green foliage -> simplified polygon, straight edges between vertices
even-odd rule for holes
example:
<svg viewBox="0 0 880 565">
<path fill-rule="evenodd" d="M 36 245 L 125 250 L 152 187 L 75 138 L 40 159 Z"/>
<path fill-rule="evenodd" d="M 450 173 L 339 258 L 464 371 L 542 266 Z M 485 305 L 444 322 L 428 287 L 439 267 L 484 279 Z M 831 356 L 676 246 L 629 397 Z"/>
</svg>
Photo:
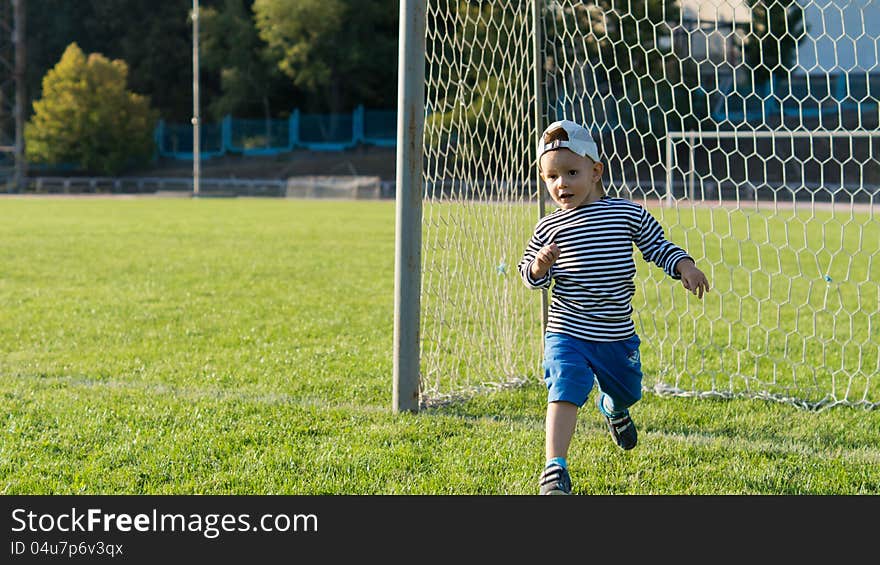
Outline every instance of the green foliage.
<svg viewBox="0 0 880 565">
<path fill-rule="evenodd" d="M 43 97 L 34 103 L 34 114 L 25 127 L 27 157 L 32 162 L 53 165 L 74 165 L 80 170 L 95 174 L 113 175 L 121 172 L 128 166 L 139 164 L 151 158 L 154 148 L 153 133 L 158 114 L 150 107 L 148 98 L 127 90 L 127 65 L 121 60 L 109 60 L 101 54 L 93 53 L 87 57 L 76 43 L 72 43 L 66 50 L 58 64 L 46 74 L 43 83 Z"/>
<path fill-rule="evenodd" d="M 747 64 L 752 70 L 752 81 L 755 86 L 766 83 L 774 75 L 787 75 L 788 70 L 795 65 L 798 45 L 804 38 L 806 30 L 804 19 L 804 9 L 798 2 L 791 0 L 748 0 L 752 13 L 752 25 L 749 33 L 744 40 L 744 57 Z"/>
<path fill-rule="evenodd" d="M 387 107 L 396 93 L 396 68 L 398 5 L 396 0 L 365 2 L 358 0 L 255 0 L 253 8 L 260 37 L 268 44 L 281 69 L 297 87 L 307 93 L 315 108 L 335 113 L 348 111 L 359 103 L 369 106 Z"/>
<path fill-rule="evenodd" d="M 522 2 L 500 5 L 458 1 L 454 12 L 436 11 L 428 15 L 430 33 L 427 38 L 426 78 L 437 99 L 431 101 L 425 127 L 425 145 L 430 153 L 447 154 L 452 147 L 459 163 L 473 163 L 481 170 L 505 170 L 512 176 L 528 174 L 528 170 L 513 171 L 514 163 L 505 152 L 510 139 L 518 139 L 531 122 L 534 111 L 528 96 L 522 96 L 522 85 L 532 85 L 531 67 L 525 62 L 531 53 L 531 18 L 527 3 Z"/>
<path fill-rule="evenodd" d="M 606 108 L 625 129 L 653 134 L 657 138 L 664 136 L 667 128 L 677 129 L 692 128 L 708 115 L 708 105 L 693 94 L 699 81 L 696 65 L 691 61 L 681 58 L 672 50 L 659 47 L 664 42 L 672 44 L 673 28 L 681 18 L 679 3 L 673 0 L 618 2 L 611 0 L 599 0 L 591 5 L 567 0 L 563 8 L 552 12 L 553 23 L 548 26 L 548 41 L 558 55 L 553 65 L 567 65 L 560 74 L 575 76 L 584 71 L 577 68 L 575 61 L 586 63 L 593 74 L 592 80 L 602 92 L 610 92 L 610 107 Z M 568 84 L 566 89 L 575 92 L 590 87 Z M 583 41 L 573 40 L 573 34 L 583 37 Z M 676 125 L 668 124 L 669 120 L 678 121 Z"/>
<path fill-rule="evenodd" d="M 301 102 L 302 95 L 280 69 L 267 44 L 259 37 L 251 7 L 253 0 L 225 0 L 219 8 L 205 7 L 200 10 L 200 35 L 201 69 L 219 73 L 221 91 L 208 100 L 207 112 L 217 120 L 231 113 L 243 118 L 247 116 L 268 118 L 284 116 Z"/>
<path fill-rule="evenodd" d="M 208 112 L 216 118 L 227 113 L 252 116 L 279 115 L 295 107 L 323 111 L 349 111 L 358 103 L 382 109 L 395 106 L 398 6 L 397 0 L 202 0 L 201 97 Z M 26 28 L 28 44 L 27 80 L 29 97 L 39 97 L 41 79 L 71 41 L 84 50 L 127 61 L 131 88 L 146 95 L 167 121 L 189 121 L 192 107 L 191 0 L 30 0 L 27 4 L 30 24 Z M 694 128 L 705 111 L 705 98 L 693 87 L 695 74 L 686 61 L 672 59 L 651 48 L 654 39 L 671 35 L 671 29 L 680 23 L 678 3 L 668 0 L 611 1 L 554 0 L 543 5 L 562 7 L 546 30 L 550 41 L 578 20 L 583 39 L 556 37 L 568 49 L 581 49 L 600 60 L 621 67 L 603 78 L 619 82 L 614 96 L 623 120 L 663 133 L 663 114 L 674 120 L 671 129 Z M 743 55 L 756 85 L 790 67 L 803 34 L 803 9 L 793 0 L 749 1 L 754 17 L 743 44 Z M 504 47 L 482 49 L 485 60 L 499 58 L 510 46 L 503 43 L 511 28 L 497 27 L 505 12 L 529 19 L 531 3 L 521 0 L 499 3 L 458 0 L 445 9 L 428 11 L 429 29 L 443 30 L 427 41 L 450 40 L 449 48 L 471 49 L 477 39 L 490 35 Z M 479 77 L 462 77 L 471 87 L 489 80 L 488 66 Z M 694 115 L 692 122 L 680 125 L 681 116 Z M 464 74 L 473 73 L 473 68 L 462 68 Z"/>
<path fill-rule="evenodd" d="M 27 0 L 28 90 L 31 99 L 39 99 L 42 78 L 58 61 L 69 44 L 75 41 L 85 53 L 100 53 L 110 59 L 121 59 L 128 64 L 130 89 L 149 97 L 153 107 L 158 109 L 165 120 L 177 122 L 189 121 L 192 115 L 192 51 L 191 0 Z M 203 100 L 209 100 L 219 91 L 219 76 L 207 69 L 200 73 L 200 93 Z M 217 4 L 219 0 L 199 0 L 202 8 Z"/>
<path fill-rule="evenodd" d="M 344 0 L 256 0 L 254 7 L 260 36 L 282 55 L 278 66 L 292 78 L 295 84 L 303 89 L 314 90 L 327 86 L 333 78 L 333 66 L 338 55 L 334 43 L 343 30 L 344 14 L 347 7 Z"/>
<path fill-rule="evenodd" d="M 610 93 L 617 121 L 626 129 L 652 134 L 656 139 L 665 136 L 667 129 L 682 131 L 699 129 L 708 123 L 710 110 L 708 97 L 700 76 L 699 62 L 690 55 L 688 30 L 682 29 L 680 3 L 674 0 L 635 0 L 623 3 L 612 0 L 598 0 L 589 4 L 571 0 L 560 0 L 554 4 L 561 7 L 552 12 L 553 22 L 547 28 L 548 41 L 558 53 L 566 53 L 557 64 L 567 61 L 573 66 L 562 69 L 561 76 L 576 76 L 584 71 L 571 61 L 586 62 L 594 75 L 593 82 Z M 798 42 L 803 38 L 803 10 L 794 0 L 775 0 L 769 2 L 749 1 L 752 11 L 752 21 L 743 41 L 744 58 L 750 71 L 749 82 L 755 84 L 765 82 L 772 73 L 783 73 L 793 66 Z M 583 84 L 566 84 L 569 93 L 583 90 Z M 661 48 L 661 44 L 686 47 Z"/>
</svg>

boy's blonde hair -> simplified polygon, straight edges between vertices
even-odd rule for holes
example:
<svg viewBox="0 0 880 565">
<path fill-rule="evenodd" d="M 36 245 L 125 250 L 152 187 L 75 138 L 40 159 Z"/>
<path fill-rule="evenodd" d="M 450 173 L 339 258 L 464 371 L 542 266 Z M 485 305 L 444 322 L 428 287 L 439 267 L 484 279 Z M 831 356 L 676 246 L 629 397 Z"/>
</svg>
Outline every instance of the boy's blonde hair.
<svg viewBox="0 0 880 565">
<path fill-rule="evenodd" d="M 543 135 L 543 140 L 546 145 L 555 141 L 569 141 L 569 137 L 567 133 L 564 128 L 560 127 L 547 132 Z"/>
</svg>

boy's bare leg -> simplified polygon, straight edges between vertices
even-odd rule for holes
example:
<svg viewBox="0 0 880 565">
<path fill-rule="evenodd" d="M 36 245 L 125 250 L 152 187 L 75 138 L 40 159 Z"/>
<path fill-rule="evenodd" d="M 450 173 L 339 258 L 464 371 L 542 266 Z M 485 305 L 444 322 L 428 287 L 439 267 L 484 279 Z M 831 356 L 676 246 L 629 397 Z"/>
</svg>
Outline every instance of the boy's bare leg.
<svg viewBox="0 0 880 565">
<path fill-rule="evenodd" d="M 563 401 L 557 401 L 548 403 L 545 426 L 546 440 L 545 444 L 546 460 L 558 457 L 567 458 L 568 449 L 575 430 L 578 408 L 575 404 Z"/>
</svg>

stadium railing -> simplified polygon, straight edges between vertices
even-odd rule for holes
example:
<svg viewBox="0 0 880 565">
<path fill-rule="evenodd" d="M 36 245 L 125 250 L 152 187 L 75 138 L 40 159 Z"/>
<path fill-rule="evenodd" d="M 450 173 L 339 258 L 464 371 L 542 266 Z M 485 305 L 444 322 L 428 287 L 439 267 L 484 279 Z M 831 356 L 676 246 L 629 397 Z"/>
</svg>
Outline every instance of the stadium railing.
<svg viewBox="0 0 880 565">
<path fill-rule="evenodd" d="M 350 114 L 307 114 L 295 109 L 287 119 L 244 119 L 227 116 L 219 123 L 205 123 L 201 125 L 200 138 L 200 159 L 208 159 L 229 154 L 252 155 L 272 155 L 289 152 L 295 149 L 304 149 L 316 151 L 342 151 L 363 144 L 392 147 L 396 144 L 396 112 L 387 110 L 369 110 L 360 105 Z M 193 158 L 193 128 L 192 124 L 170 123 L 160 120 L 154 133 L 159 157 L 189 160 Z"/>
</svg>

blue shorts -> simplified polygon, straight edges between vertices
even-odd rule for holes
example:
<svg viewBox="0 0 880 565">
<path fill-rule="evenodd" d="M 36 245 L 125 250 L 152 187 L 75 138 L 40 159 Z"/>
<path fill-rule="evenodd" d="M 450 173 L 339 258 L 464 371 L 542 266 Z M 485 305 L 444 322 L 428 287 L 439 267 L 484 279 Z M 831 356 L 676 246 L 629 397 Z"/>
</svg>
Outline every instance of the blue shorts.
<svg viewBox="0 0 880 565">
<path fill-rule="evenodd" d="M 600 390 L 611 397 L 615 409 L 621 410 L 635 404 L 642 396 L 642 374 L 639 352 L 640 340 L 637 334 L 624 340 L 608 342 L 583 340 L 562 334 L 547 332 L 544 341 L 544 378 L 548 391 L 548 402 L 565 401 L 582 407 L 589 396 L 595 381 Z"/>
</svg>

